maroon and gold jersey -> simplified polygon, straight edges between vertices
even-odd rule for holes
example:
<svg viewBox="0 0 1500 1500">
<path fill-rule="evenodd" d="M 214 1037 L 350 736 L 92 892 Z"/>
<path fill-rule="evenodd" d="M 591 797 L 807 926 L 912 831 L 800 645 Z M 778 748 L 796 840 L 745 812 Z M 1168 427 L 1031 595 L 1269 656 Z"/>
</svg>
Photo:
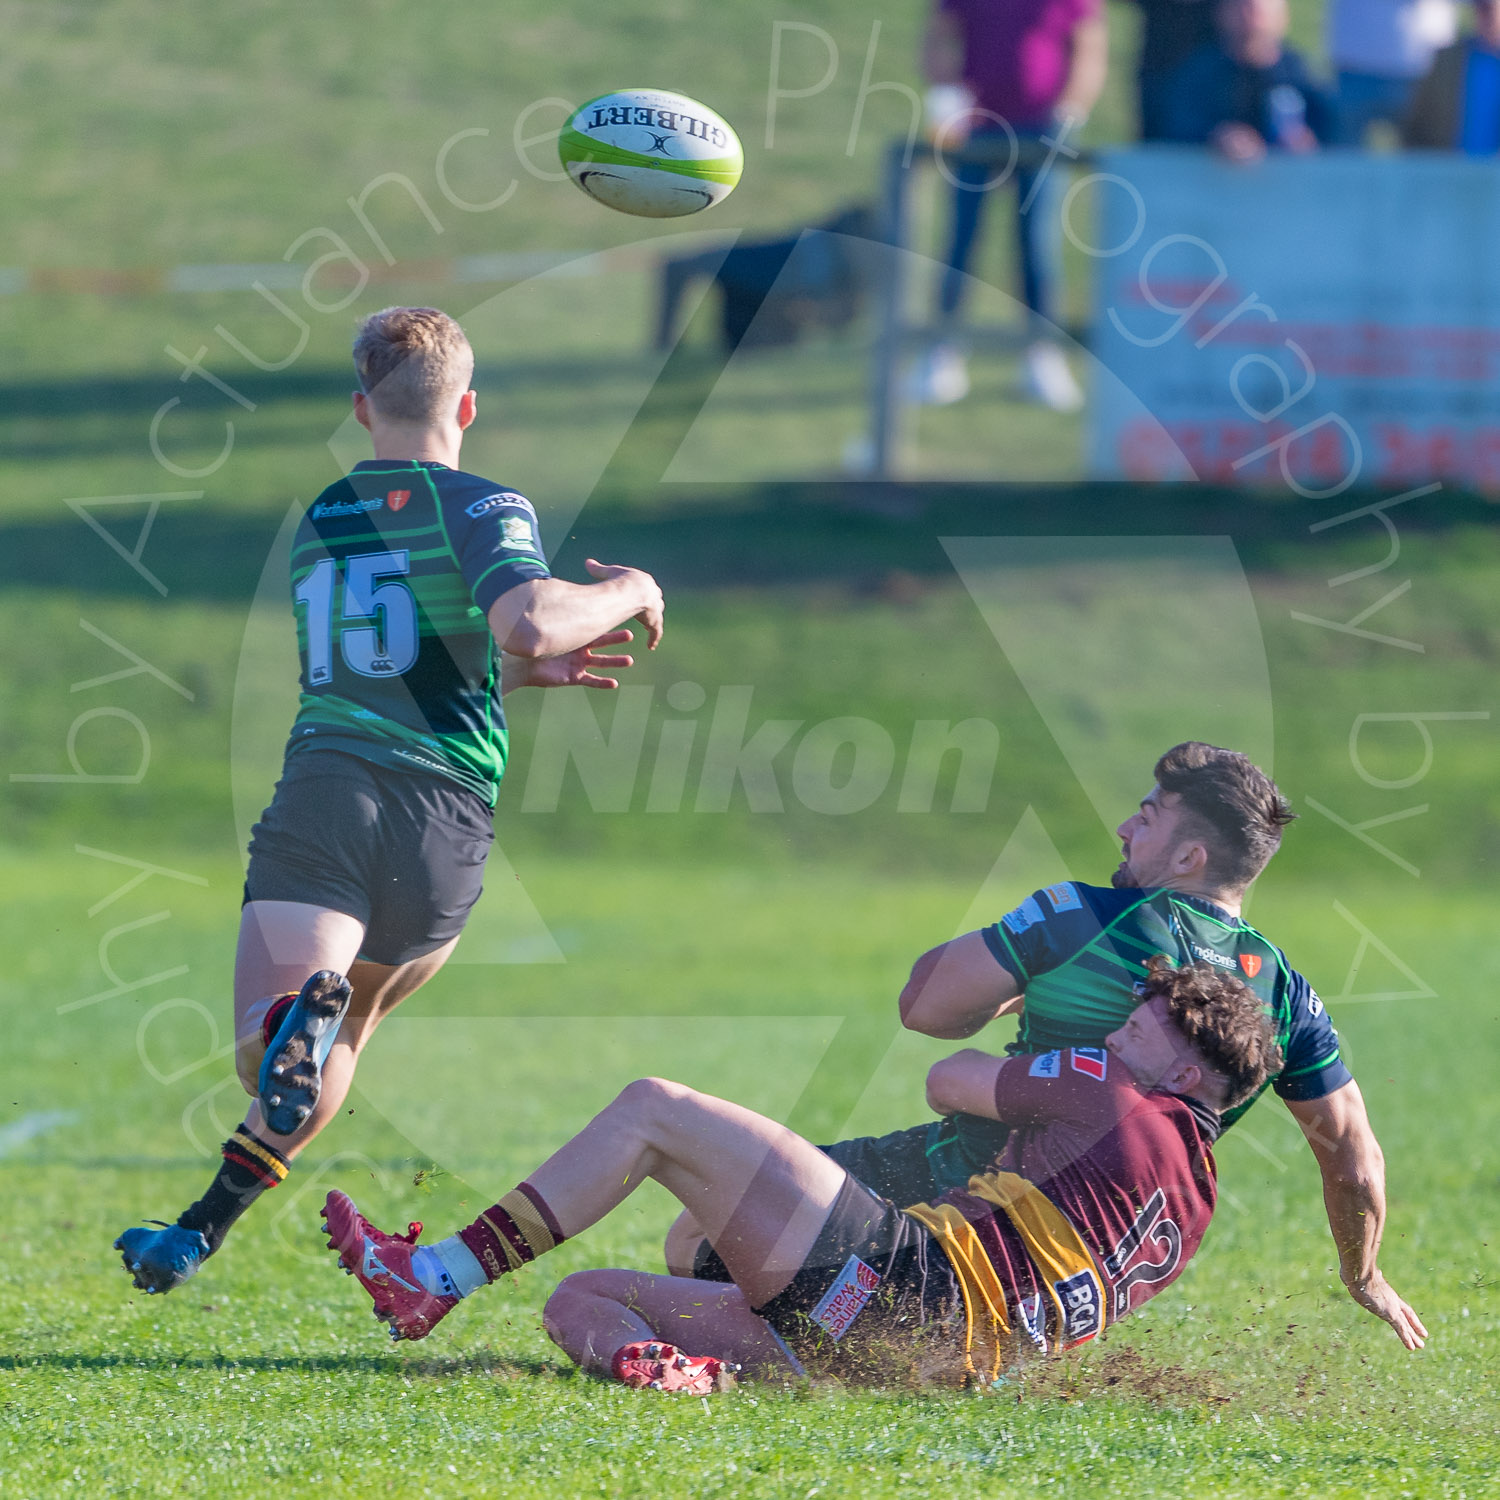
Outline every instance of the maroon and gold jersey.
<svg viewBox="0 0 1500 1500">
<path fill-rule="evenodd" d="M 1037 1345 L 1077 1343 L 1134 1310 L 1171 1282 L 1199 1247 L 1216 1203 L 1216 1171 L 1210 1148 L 1219 1133 L 1218 1115 L 1197 1101 L 1163 1091 L 1142 1089 L 1103 1048 L 1076 1048 L 1010 1059 L 1001 1067 L 996 1086 L 996 1112 L 1013 1129 L 995 1168 L 1028 1180 L 1067 1217 L 1091 1255 L 1099 1278 L 1073 1277 L 1074 1285 L 1043 1286 L 1035 1263 L 1007 1214 L 969 1189 L 951 1189 L 935 1202 L 953 1205 L 972 1226 L 1008 1295 L 1012 1326 L 1024 1330 Z M 1068 1326 L 1057 1328 L 1059 1306 Z M 1098 1287 L 1104 1288 L 1105 1305 L 1099 1306 Z"/>
</svg>

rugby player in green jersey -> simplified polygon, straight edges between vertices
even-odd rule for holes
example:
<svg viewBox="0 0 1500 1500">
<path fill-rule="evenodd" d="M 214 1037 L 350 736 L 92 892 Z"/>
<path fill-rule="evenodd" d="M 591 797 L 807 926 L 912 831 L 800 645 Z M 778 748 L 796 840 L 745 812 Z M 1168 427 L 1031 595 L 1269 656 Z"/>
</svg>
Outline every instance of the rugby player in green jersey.
<svg viewBox="0 0 1500 1500">
<path fill-rule="evenodd" d="M 1322 1174 L 1325 1203 L 1345 1285 L 1355 1300 L 1406 1338 L 1417 1317 L 1385 1280 L 1376 1262 L 1386 1214 L 1383 1157 L 1323 1002 L 1281 952 L 1240 916 L 1246 892 L 1279 847 L 1282 827 L 1295 816 L 1273 782 L 1241 753 L 1190 741 L 1168 751 L 1156 764 L 1153 789 L 1118 829 L 1124 855 L 1107 888 L 1065 881 L 1036 892 L 996 924 L 942 944 L 919 957 L 898 1001 L 905 1027 L 944 1040 L 967 1039 L 1001 1016 L 1020 1015 L 1020 1028 L 1011 1055 L 1057 1052 L 1060 1067 L 1086 1074 L 1101 1067 L 1103 1042 L 1136 1008 L 1149 956 L 1165 953 L 1179 964 L 1205 963 L 1235 974 L 1258 994 L 1274 1022 L 1285 1066 L 1266 1082 L 1281 1096 L 1309 1142 Z M 912 1129 L 825 1146 L 829 1156 L 882 1196 L 902 1206 L 960 1187 L 992 1164 L 1009 1131 L 994 1119 L 958 1112 Z M 722 1265 L 685 1214 L 667 1236 L 666 1263 L 677 1273 L 722 1280 Z M 978 1069 L 987 1079 L 996 1060 L 972 1051 Z M 1225 1113 L 1226 1128 L 1241 1117 L 1254 1098 Z"/>
<path fill-rule="evenodd" d="M 535 511 L 525 496 L 458 468 L 463 434 L 475 419 L 474 354 L 458 323 L 433 308 L 389 308 L 363 321 L 354 343 L 356 417 L 371 433 L 375 455 L 324 491 L 307 511 L 294 538 L 290 573 L 301 660 L 301 700 L 274 798 L 253 830 L 236 959 L 234 995 L 238 1076 L 255 1101 L 222 1151 L 222 1163 L 207 1191 L 169 1226 L 127 1229 L 115 1243 L 137 1287 L 166 1292 L 193 1275 L 252 1201 L 286 1177 L 290 1162 L 336 1114 L 350 1087 L 358 1056 L 381 1020 L 443 967 L 478 896 L 508 744 L 502 695 L 522 686 L 617 686 L 599 672 L 631 665 L 630 656 L 599 651 L 632 639 L 622 622 L 638 619 L 653 650 L 664 629 L 662 591 L 645 571 L 588 561 L 594 583 L 579 586 L 550 576 Z"/>
</svg>

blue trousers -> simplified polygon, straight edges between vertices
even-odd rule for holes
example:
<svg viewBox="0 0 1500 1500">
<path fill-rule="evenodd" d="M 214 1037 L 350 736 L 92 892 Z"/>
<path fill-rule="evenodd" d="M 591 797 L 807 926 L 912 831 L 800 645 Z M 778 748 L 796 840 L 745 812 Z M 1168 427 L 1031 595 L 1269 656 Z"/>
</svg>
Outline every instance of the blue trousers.
<svg viewBox="0 0 1500 1500">
<path fill-rule="evenodd" d="M 1056 323 L 1056 298 L 1061 266 L 1061 205 L 1065 159 L 1060 153 L 1055 160 L 1006 172 L 1004 159 L 994 164 L 955 163 L 949 170 L 954 182 L 952 231 L 938 298 L 940 316 L 947 321 L 955 319 L 963 303 L 966 276 L 979 240 L 984 209 L 991 193 L 1014 186 L 1016 197 L 1016 233 L 1022 297 L 1035 325 Z M 1040 139 L 1043 127 L 1016 133 L 1022 146 Z M 973 140 L 1005 140 L 1002 131 L 975 132 Z"/>
</svg>

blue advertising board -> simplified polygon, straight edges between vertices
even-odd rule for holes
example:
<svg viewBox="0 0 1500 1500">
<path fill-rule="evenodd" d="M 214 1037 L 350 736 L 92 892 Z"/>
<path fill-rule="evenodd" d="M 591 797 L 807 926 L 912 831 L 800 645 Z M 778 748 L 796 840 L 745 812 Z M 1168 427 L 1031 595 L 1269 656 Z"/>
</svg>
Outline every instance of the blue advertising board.
<svg viewBox="0 0 1500 1500">
<path fill-rule="evenodd" d="M 1429 153 L 1396 155 L 1335 151 L 1235 167 L 1205 150 L 1147 147 L 1107 154 L 1069 193 L 1066 233 L 1097 269 L 1092 351 L 1118 381 L 1096 379 L 1089 407 L 1088 464 L 1094 477 L 1289 485 L 1300 494 L 1329 498 L 1357 484 L 1401 486 L 1443 479 L 1500 491 L 1500 163 Z"/>
</svg>

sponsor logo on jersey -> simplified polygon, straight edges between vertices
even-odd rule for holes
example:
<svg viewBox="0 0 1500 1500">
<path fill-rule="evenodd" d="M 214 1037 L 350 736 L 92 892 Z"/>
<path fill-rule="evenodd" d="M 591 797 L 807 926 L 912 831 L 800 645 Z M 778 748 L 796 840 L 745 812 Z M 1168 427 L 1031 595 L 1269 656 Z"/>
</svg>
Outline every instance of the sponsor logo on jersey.
<svg viewBox="0 0 1500 1500">
<path fill-rule="evenodd" d="M 501 491 L 475 501 L 466 507 L 465 514 L 474 520 L 503 507 L 519 505 L 531 512 L 530 502 L 515 492 Z"/>
<path fill-rule="evenodd" d="M 1239 965 L 1247 977 L 1254 978 L 1259 974 L 1262 966 L 1262 959 L 1260 955 L 1247 953 L 1239 955 Z"/>
<path fill-rule="evenodd" d="M 1082 901 L 1072 882 L 1062 882 L 1044 888 L 1044 892 L 1056 913 L 1081 909 Z"/>
<path fill-rule="evenodd" d="M 880 1285 L 881 1276 L 857 1256 L 851 1255 L 830 1289 L 810 1313 L 812 1321 L 823 1327 L 836 1342 L 844 1335 Z"/>
<path fill-rule="evenodd" d="M 1040 1353 L 1046 1353 L 1048 1348 L 1045 1332 L 1045 1318 L 1041 1293 L 1034 1293 L 1018 1301 L 1015 1308 L 1017 1319 L 1025 1333 Z"/>
<path fill-rule="evenodd" d="M 442 768 L 444 763 L 433 757 L 424 755 L 414 750 L 404 747 L 397 747 L 392 749 L 391 753 L 419 765 Z"/>
<path fill-rule="evenodd" d="M 507 549 L 530 548 L 534 546 L 533 530 L 530 521 L 523 518 L 507 516 L 501 519 L 502 540 L 500 546 Z"/>
<path fill-rule="evenodd" d="M 1028 1076 L 1042 1078 L 1058 1078 L 1061 1073 L 1061 1052 L 1056 1050 L 1035 1057 L 1028 1071 Z"/>
<path fill-rule="evenodd" d="M 1018 935 L 1030 927 L 1044 920 L 1042 911 L 1035 897 L 1029 897 L 1016 908 L 1004 916 L 1002 921 L 1007 930 Z"/>
<path fill-rule="evenodd" d="M 1067 1347 L 1091 1339 L 1102 1330 L 1104 1312 L 1101 1290 L 1094 1272 L 1086 1269 L 1072 1276 L 1052 1283 L 1063 1311 L 1065 1325 L 1061 1342 Z"/>
<path fill-rule="evenodd" d="M 357 516 L 384 507 L 386 500 L 384 496 L 360 499 L 348 502 L 339 501 L 321 502 L 314 505 L 311 516 L 315 519 L 319 519 Z"/>
<path fill-rule="evenodd" d="M 390 510 L 396 512 L 404 508 L 410 499 L 411 490 L 393 490 L 386 493 L 386 500 Z"/>
<path fill-rule="evenodd" d="M 1234 969 L 1236 960 L 1195 943 L 1191 943 L 1190 946 L 1195 957 L 1202 961 L 1223 969 Z M 1258 969 L 1259 962 L 1257 958 L 1256 963 Z M 1241 963 L 1245 962 L 1242 957 Z M 1248 971 L 1253 974 L 1254 970 Z"/>
<path fill-rule="evenodd" d="M 1105 1081 L 1107 1074 L 1107 1051 L 1102 1048 L 1072 1048 L 1070 1052 L 1071 1065 L 1074 1071 L 1099 1081 Z"/>
<path fill-rule="evenodd" d="M 1321 1015 L 1325 1009 L 1323 1003 L 1315 991 L 1310 990 L 1307 1003 L 1308 1013 L 1315 1018 Z"/>
</svg>

